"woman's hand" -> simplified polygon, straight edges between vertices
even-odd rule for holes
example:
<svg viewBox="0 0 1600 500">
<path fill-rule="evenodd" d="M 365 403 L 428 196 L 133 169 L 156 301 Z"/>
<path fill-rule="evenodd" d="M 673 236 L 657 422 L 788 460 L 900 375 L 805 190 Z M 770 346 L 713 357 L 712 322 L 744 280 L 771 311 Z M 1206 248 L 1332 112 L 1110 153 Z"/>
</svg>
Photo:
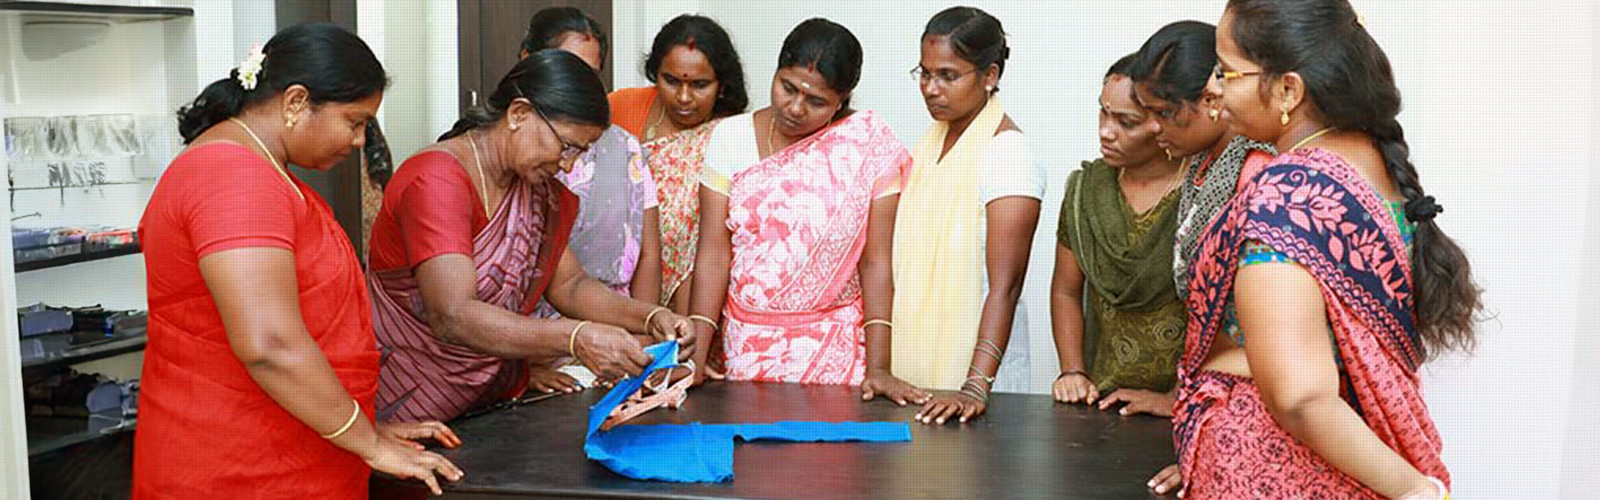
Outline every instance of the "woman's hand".
<svg viewBox="0 0 1600 500">
<path fill-rule="evenodd" d="M 695 341 L 695 329 L 692 321 L 684 316 L 674 313 L 669 310 L 664 309 L 650 318 L 651 322 L 647 325 L 649 335 L 660 341 L 671 341 L 676 340 L 680 346 L 680 360 L 693 352 Z"/>
<path fill-rule="evenodd" d="M 1119 412 L 1122 415 L 1132 415 L 1143 413 L 1161 417 L 1172 417 L 1177 395 L 1173 393 L 1161 393 L 1143 390 L 1123 389 L 1116 389 L 1098 404 L 1100 410 L 1107 410 L 1119 403 L 1127 403 Z"/>
<path fill-rule="evenodd" d="M 1177 490 L 1181 487 L 1183 480 L 1180 468 L 1178 464 L 1173 464 L 1164 468 L 1155 475 L 1147 484 L 1156 494 L 1165 494 Z M 1181 499 L 1184 495 L 1181 491 L 1177 494 Z"/>
<path fill-rule="evenodd" d="M 568 374 L 541 364 L 529 364 L 529 388 L 546 394 L 559 392 L 568 393 L 575 393 L 584 389 L 577 379 Z"/>
<path fill-rule="evenodd" d="M 959 421 L 963 423 L 982 414 L 986 409 L 986 402 L 970 394 L 957 392 L 937 395 L 929 399 L 922 410 L 914 418 L 923 424 L 937 425 L 944 424 L 948 419 L 959 416 Z"/>
<path fill-rule="evenodd" d="M 443 425 L 433 422 L 420 424 L 390 424 L 380 425 L 373 445 L 362 458 L 373 469 L 403 479 L 414 479 L 424 481 L 434 495 L 443 495 L 438 476 L 453 482 L 462 479 L 464 473 L 452 463 L 438 454 L 419 449 L 419 444 L 403 438 L 391 437 L 390 431 L 408 435 L 437 434 Z M 455 437 L 445 427 L 443 431 L 450 439 Z M 454 439 L 455 444 L 459 445 L 459 439 Z M 385 427 L 393 430 L 384 431 Z M 431 424 L 439 426 L 434 428 Z"/>
<path fill-rule="evenodd" d="M 425 446 L 417 441 L 430 439 L 447 448 L 453 449 L 459 447 L 462 441 L 454 432 L 441 422 L 435 421 L 425 422 L 380 422 L 374 427 L 374 431 L 381 437 L 393 438 L 410 443 L 415 450 L 426 450 Z"/>
<path fill-rule="evenodd" d="M 628 376 L 638 376 L 652 361 L 627 331 L 619 327 L 598 323 L 589 323 L 582 326 L 571 341 L 573 345 L 573 355 L 587 368 L 599 378 L 616 380 Z"/>
<path fill-rule="evenodd" d="M 1417 485 L 1408 493 L 1400 498 L 1400 500 L 1430 500 L 1443 498 L 1447 498 L 1448 490 L 1444 488 L 1442 482 L 1436 484 L 1434 479 L 1430 479 L 1424 476 L 1419 480 Z"/>
<path fill-rule="evenodd" d="M 1093 404 L 1100 396 L 1094 382 L 1084 373 L 1066 373 L 1056 379 L 1052 386 L 1052 394 L 1058 402 L 1067 403 L 1076 403 Z"/>
<path fill-rule="evenodd" d="M 893 375 L 888 369 L 868 369 L 861 386 L 863 402 L 881 395 L 903 407 L 909 403 L 914 404 L 925 404 L 932 395 Z"/>
</svg>

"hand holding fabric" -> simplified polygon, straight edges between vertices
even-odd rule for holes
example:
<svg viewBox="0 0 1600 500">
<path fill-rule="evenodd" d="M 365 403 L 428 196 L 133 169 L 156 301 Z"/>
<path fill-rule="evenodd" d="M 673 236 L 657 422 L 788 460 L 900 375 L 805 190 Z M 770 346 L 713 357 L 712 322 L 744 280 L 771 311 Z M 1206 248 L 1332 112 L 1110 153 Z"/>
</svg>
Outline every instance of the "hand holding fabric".
<svg viewBox="0 0 1600 500">
<path fill-rule="evenodd" d="M 599 378 L 608 379 L 619 379 L 625 376 L 639 376 L 651 359 L 626 330 L 615 326 L 597 323 L 588 323 L 576 332 L 573 341 L 573 355 L 587 368 Z"/>
</svg>

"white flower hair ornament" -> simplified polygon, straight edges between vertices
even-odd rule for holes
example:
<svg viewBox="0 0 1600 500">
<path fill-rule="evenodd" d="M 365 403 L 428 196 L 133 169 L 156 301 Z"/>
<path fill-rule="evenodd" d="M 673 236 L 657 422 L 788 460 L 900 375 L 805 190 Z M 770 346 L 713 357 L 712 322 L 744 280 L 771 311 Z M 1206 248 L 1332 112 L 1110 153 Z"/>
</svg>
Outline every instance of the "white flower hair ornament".
<svg viewBox="0 0 1600 500">
<path fill-rule="evenodd" d="M 236 78 L 244 89 L 248 91 L 255 89 L 258 83 L 258 75 L 262 68 L 266 56 L 262 50 L 261 45 L 257 44 L 252 46 L 248 55 L 239 65 Z"/>
</svg>

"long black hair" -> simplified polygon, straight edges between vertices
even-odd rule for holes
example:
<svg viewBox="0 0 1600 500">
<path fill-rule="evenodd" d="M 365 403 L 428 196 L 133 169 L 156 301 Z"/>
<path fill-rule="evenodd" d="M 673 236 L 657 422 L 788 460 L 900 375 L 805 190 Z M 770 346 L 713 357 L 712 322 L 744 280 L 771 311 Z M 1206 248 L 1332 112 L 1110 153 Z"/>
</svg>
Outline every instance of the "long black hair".
<svg viewBox="0 0 1600 500">
<path fill-rule="evenodd" d="M 1118 75 L 1128 77 L 1133 68 L 1136 64 L 1139 56 L 1138 53 L 1130 53 L 1115 61 L 1109 68 L 1104 77 L 1108 79 L 1113 76 Z"/>
<path fill-rule="evenodd" d="M 260 69 L 255 76 L 257 85 L 251 90 L 246 90 L 239 80 L 239 70 L 235 68 L 228 77 L 211 83 L 192 102 L 178 109 L 179 131 L 186 145 L 213 126 L 237 115 L 250 105 L 264 101 L 297 84 L 305 87 L 313 104 L 328 102 L 355 102 L 382 91 L 388 85 L 385 70 L 367 45 L 357 36 L 335 25 L 327 23 L 307 23 L 289 27 L 275 34 L 262 49 L 265 56 Z"/>
<path fill-rule="evenodd" d="M 921 37 L 946 36 L 955 54 L 981 71 L 985 70 L 991 65 L 997 66 L 997 74 L 1002 77 L 1010 54 L 1005 32 L 1000 21 L 983 10 L 974 7 L 956 6 L 937 13 L 927 24 Z"/>
<path fill-rule="evenodd" d="M 1474 345 L 1473 324 L 1482 308 L 1481 291 L 1471 276 L 1471 266 L 1463 250 L 1435 224 L 1434 217 L 1443 209 L 1423 190 L 1416 167 L 1411 163 L 1403 129 L 1396 118 L 1401 109 L 1401 99 L 1387 55 L 1362 25 L 1346 0 L 1305 0 L 1294 2 L 1255 0 L 1230 0 L 1227 8 L 1235 18 L 1229 34 L 1249 59 L 1262 67 L 1262 92 L 1267 92 L 1267 81 L 1293 71 L 1303 78 L 1317 118 L 1326 126 L 1367 133 L 1383 157 L 1386 168 L 1405 198 L 1405 218 L 1415 223 L 1413 266 L 1417 330 L 1425 350 L 1469 349 Z"/>
<path fill-rule="evenodd" d="M 845 27 L 823 18 L 811 18 L 797 25 L 787 36 L 780 50 L 778 68 L 799 67 L 812 67 L 821 74 L 826 84 L 837 93 L 845 95 L 835 119 L 849 112 L 850 93 L 859 82 L 863 57 L 862 48 L 857 38 Z"/>
<path fill-rule="evenodd" d="M 1137 53 L 1138 57 L 1127 73 L 1130 78 L 1143 86 L 1153 95 L 1163 100 L 1188 105 L 1199 101 L 1217 63 L 1215 48 L 1216 27 L 1204 22 L 1188 20 L 1175 22 L 1162 27 L 1145 42 Z"/>
<path fill-rule="evenodd" d="M 521 44 L 521 48 L 531 54 L 540 50 L 558 47 L 569 33 L 593 37 L 598 43 L 600 50 L 600 67 L 604 69 L 605 63 L 608 59 L 610 47 L 608 38 L 602 26 L 582 10 L 574 7 L 550 7 L 538 11 L 530 18 L 526 34 Z"/>
<path fill-rule="evenodd" d="M 644 75 L 652 84 L 657 82 L 661 65 L 668 54 L 674 47 L 685 46 L 701 52 L 710 63 L 719 83 L 719 95 L 712 109 L 712 116 L 723 117 L 742 113 L 747 109 L 749 102 L 741 60 L 727 32 L 711 18 L 683 13 L 664 25 L 655 36 L 651 50 L 644 61 Z"/>
<path fill-rule="evenodd" d="M 553 120 L 560 119 L 578 124 L 605 127 L 609 125 L 609 105 L 604 87 L 597 73 L 579 57 L 567 51 L 556 49 L 545 49 L 530 54 L 528 58 L 521 60 L 501 79 L 494 92 L 479 105 L 468 109 L 452 128 L 437 139 L 442 141 L 464 134 L 471 130 L 493 124 L 502 118 L 513 101 L 518 98 L 526 98 L 547 118 Z"/>
</svg>

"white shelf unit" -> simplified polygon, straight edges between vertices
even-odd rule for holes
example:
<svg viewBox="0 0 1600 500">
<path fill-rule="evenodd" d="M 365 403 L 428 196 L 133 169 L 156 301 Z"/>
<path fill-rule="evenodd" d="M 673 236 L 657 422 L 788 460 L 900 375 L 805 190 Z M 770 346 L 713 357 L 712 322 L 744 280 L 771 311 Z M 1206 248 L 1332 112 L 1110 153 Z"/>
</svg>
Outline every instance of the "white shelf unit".
<svg viewBox="0 0 1600 500">
<path fill-rule="evenodd" d="M 198 93 L 196 26 L 193 9 L 165 7 L 86 6 L 57 2 L 0 2 L 0 118 L 129 114 L 135 117 L 146 136 L 163 141 L 162 147 L 147 147 L 143 156 L 103 159 L 108 185 L 86 188 L 10 190 L 0 213 L 0 226 L 39 227 L 93 225 L 136 228 L 161 168 L 179 148 L 165 140 L 177 141 L 175 110 Z M 17 320 L 11 313 L 17 306 L 38 303 L 65 306 L 101 305 L 114 309 L 147 309 L 143 256 L 135 254 L 17 273 L 10 238 L 4 238 L 0 248 L 0 369 L 0 498 L 27 498 L 27 441 L 24 420 Z M 77 370 L 124 379 L 138 377 L 143 352 L 138 351 L 74 366 Z M 0 156 L 16 187 L 48 185 L 47 164 L 35 158 Z M 169 128 L 163 133 L 153 133 L 156 126 Z"/>
</svg>

